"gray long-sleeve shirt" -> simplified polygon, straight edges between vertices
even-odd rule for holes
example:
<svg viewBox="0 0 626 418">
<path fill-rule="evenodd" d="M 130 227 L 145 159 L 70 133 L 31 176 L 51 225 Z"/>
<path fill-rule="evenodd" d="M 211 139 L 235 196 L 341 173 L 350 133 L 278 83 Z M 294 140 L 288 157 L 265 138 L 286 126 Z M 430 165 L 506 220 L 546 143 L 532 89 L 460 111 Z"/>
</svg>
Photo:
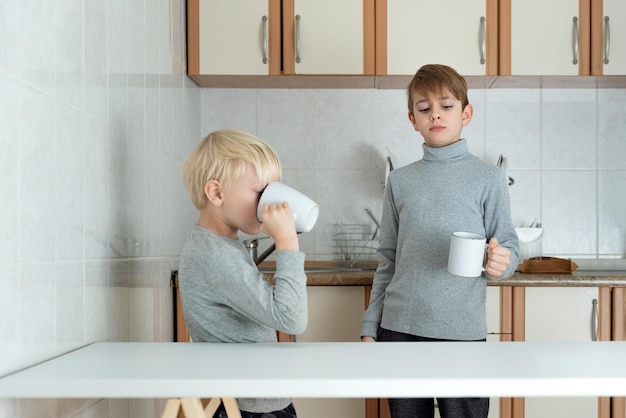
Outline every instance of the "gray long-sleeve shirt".
<svg viewBox="0 0 626 418">
<path fill-rule="evenodd" d="M 387 183 L 381 223 L 381 240 L 378 251 L 380 262 L 374 278 L 369 307 L 363 315 L 361 335 L 376 337 L 379 326 L 394 331 L 431 338 L 457 340 L 478 340 L 486 337 L 486 277 L 469 278 L 452 275 L 446 271 L 451 233 L 463 231 L 484 235 L 488 240 L 495 236 L 500 244 L 511 251 L 510 264 L 500 280 L 513 274 L 517 266 L 518 240 L 511 218 L 508 190 L 503 174 L 497 167 L 490 165 L 469 153 L 466 140 L 462 140 L 442 148 L 431 148 L 424 145 L 424 156 L 421 160 L 390 172 Z"/>
<path fill-rule="evenodd" d="M 277 342 L 276 330 L 291 334 L 300 334 L 306 329 L 308 316 L 306 284 L 306 276 L 304 272 L 304 253 L 295 251 L 280 251 L 276 253 L 276 264 L 275 283 L 268 281 L 258 269 L 241 241 L 221 236 L 194 224 L 187 238 L 179 261 L 179 286 L 185 319 L 193 342 L 215 342 L 238 343 Z M 250 399 L 238 398 L 240 410 L 259 413 L 280 410 L 290 405 L 291 399 Z"/>
</svg>

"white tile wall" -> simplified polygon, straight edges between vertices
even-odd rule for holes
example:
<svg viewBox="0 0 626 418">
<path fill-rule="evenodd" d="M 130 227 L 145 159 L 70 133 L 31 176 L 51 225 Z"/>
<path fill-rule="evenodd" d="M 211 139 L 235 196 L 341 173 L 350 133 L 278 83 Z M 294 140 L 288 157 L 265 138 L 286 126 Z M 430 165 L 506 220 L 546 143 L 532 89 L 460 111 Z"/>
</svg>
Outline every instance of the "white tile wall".
<svg viewBox="0 0 626 418">
<path fill-rule="evenodd" d="M 0 4 L 0 197 L 0 367 L 0 376 L 94 341 L 171 341 L 173 337 L 172 293 L 169 284 L 170 270 L 175 269 L 183 237 L 197 216 L 182 186 L 180 171 L 184 157 L 200 137 L 201 92 L 185 75 L 184 32 L 184 0 L 3 0 Z M 63 417 L 160 417 L 161 400 L 23 400 L 1 399 L 0 418 Z"/>
<path fill-rule="evenodd" d="M 501 153 L 507 157 L 511 176 L 516 182 L 510 189 L 513 221 L 517 226 L 528 225 L 536 216 L 544 226 L 543 250 L 546 255 L 577 258 L 624 258 L 626 235 L 626 119 L 626 89 L 491 89 L 470 91 L 469 96 L 475 110 L 473 120 L 464 131 L 471 151 L 494 165 Z M 331 229 L 334 223 L 371 223 L 363 210 L 369 204 L 379 216 L 382 205 L 385 160 L 388 148 L 403 165 L 422 157 L 421 136 L 413 131 L 407 117 L 406 93 L 402 90 L 341 90 L 203 89 L 202 94 L 202 133 L 228 126 L 249 130 L 269 142 L 277 151 L 284 165 L 284 180 L 313 198 L 321 205 L 320 218 L 314 231 L 300 238 L 309 259 L 329 259 L 334 257 Z"/>
<path fill-rule="evenodd" d="M 315 231 L 302 236 L 302 247 L 312 260 L 333 258 L 332 223 L 370 223 L 363 209 L 369 205 L 380 215 L 387 148 L 404 164 L 422 157 L 421 138 L 410 127 L 404 90 L 198 89 L 185 75 L 184 0 L 5 0 L 0 3 L 0 138 L 0 310 L 0 376 L 93 341 L 166 341 L 172 339 L 172 306 L 168 280 L 188 229 L 196 215 L 179 178 L 183 159 L 204 133 L 226 127 L 248 130 L 267 140 L 278 152 L 284 164 L 284 180 L 319 201 L 322 211 Z M 626 225 L 626 90 L 470 90 L 475 116 L 465 131 L 471 151 L 493 164 L 501 153 L 508 157 L 514 184 L 511 190 L 513 219 L 519 226 L 538 216 L 545 226 L 544 251 L 557 256 L 624 258 Z M 159 417 L 160 400 L 4 400 L 0 400 L 0 417 Z"/>
</svg>

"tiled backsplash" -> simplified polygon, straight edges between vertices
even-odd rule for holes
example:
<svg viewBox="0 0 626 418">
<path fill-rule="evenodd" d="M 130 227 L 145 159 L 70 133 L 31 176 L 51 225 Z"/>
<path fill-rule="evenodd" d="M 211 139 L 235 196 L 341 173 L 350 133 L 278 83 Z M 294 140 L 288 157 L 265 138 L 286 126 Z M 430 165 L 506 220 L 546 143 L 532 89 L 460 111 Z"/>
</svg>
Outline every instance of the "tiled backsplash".
<svg viewBox="0 0 626 418">
<path fill-rule="evenodd" d="M 543 251 L 545 255 L 579 258 L 623 258 L 625 253 L 626 217 L 626 134 L 626 89 L 492 89 L 488 90 L 469 90 L 470 100 L 474 107 L 474 118 L 463 132 L 471 151 L 494 165 L 501 153 L 508 158 L 510 175 L 516 182 L 510 189 L 512 214 L 516 226 L 527 226 L 536 216 L 544 227 Z M 202 91 L 202 132 L 227 127 L 235 127 L 253 132 L 273 145 L 279 154 L 284 165 L 284 181 L 308 194 L 320 204 L 320 218 L 314 231 L 301 236 L 302 246 L 310 259 L 327 259 L 333 257 L 332 225 L 337 222 L 352 223 L 371 223 L 364 210 L 369 205 L 379 217 L 381 213 L 387 148 L 403 165 L 422 157 L 422 137 L 413 131 L 407 116 L 406 94 L 404 90 L 206 89 Z"/>
</svg>

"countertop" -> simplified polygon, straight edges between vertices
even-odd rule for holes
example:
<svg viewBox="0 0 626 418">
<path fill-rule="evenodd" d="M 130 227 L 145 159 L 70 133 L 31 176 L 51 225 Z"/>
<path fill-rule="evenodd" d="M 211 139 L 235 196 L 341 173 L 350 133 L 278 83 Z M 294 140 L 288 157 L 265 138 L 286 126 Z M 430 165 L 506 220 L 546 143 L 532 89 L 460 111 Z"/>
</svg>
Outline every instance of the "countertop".
<svg viewBox="0 0 626 418">
<path fill-rule="evenodd" d="M 533 287 L 537 286 L 548 287 L 626 287 L 626 270 L 577 270 L 570 274 L 552 274 L 548 273 L 536 274 L 528 274 L 517 272 L 509 278 L 501 280 L 487 280 L 487 286 L 514 286 Z M 332 285 L 345 286 L 366 286 L 372 284 L 376 266 L 376 262 L 356 263 L 353 267 L 362 269 L 358 271 L 342 271 L 327 273 L 307 273 L 307 286 L 328 286 Z M 306 262 L 306 266 L 316 267 L 347 266 L 342 263 L 319 261 Z"/>
<path fill-rule="evenodd" d="M 626 287 L 626 270 L 601 270 L 577 270 L 570 274 L 551 274 L 547 273 L 535 274 L 528 274 L 517 272 L 509 278 L 502 280 L 487 280 L 487 286 L 556 287 Z M 372 284 L 377 262 L 364 262 L 356 263 L 352 266 L 342 263 L 330 261 L 307 261 L 304 266 L 313 268 L 328 267 L 354 267 L 356 271 L 316 272 L 307 272 L 307 286 L 368 286 Z M 172 273 L 172 287 L 177 287 L 177 272 Z M 271 268 L 275 265 L 272 261 L 262 263 L 260 267 Z"/>
<path fill-rule="evenodd" d="M 517 272 L 509 278 L 500 281 L 492 280 L 487 280 L 487 286 L 512 286 L 535 287 L 539 286 L 546 287 L 626 287 L 626 271 L 576 271 L 571 274 L 526 274 Z M 373 270 L 364 270 L 352 272 L 314 273 L 307 273 L 307 286 L 325 286 L 336 285 L 343 286 L 366 285 L 371 285 L 375 271 Z"/>
<path fill-rule="evenodd" d="M 439 396 L 455 397 L 494 396 L 514 397 L 531 396 L 626 396 L 626 364 L 623 360 L 626 349 L 626 342 L 510 342 L 506 343 L 444 342 L 436 344 L 394 343 L 264 343 L 252 344 L 186 343 L 103 343 L 93 344 L 0 379 L 0 398 L 158 398 L 181 397 L 269 397 L 354 398 L 408 396 L 428 397 Z M 367 367 L 374 360 L 378 367 Z"/>
</svg>

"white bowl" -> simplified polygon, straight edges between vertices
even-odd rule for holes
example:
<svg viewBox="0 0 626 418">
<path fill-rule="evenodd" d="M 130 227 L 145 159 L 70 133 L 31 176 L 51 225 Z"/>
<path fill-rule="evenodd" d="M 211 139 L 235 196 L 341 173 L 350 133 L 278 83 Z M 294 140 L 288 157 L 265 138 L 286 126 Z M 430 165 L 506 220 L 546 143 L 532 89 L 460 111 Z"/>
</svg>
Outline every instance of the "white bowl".
<svg viewBox="0 0 626 418">
<path fill-rule="evenodd" d="M 538 240 L 542 237 L 543 228 L 515 228 L 520 242 L 529 243 L 534 242 Z"/>
</svg>

